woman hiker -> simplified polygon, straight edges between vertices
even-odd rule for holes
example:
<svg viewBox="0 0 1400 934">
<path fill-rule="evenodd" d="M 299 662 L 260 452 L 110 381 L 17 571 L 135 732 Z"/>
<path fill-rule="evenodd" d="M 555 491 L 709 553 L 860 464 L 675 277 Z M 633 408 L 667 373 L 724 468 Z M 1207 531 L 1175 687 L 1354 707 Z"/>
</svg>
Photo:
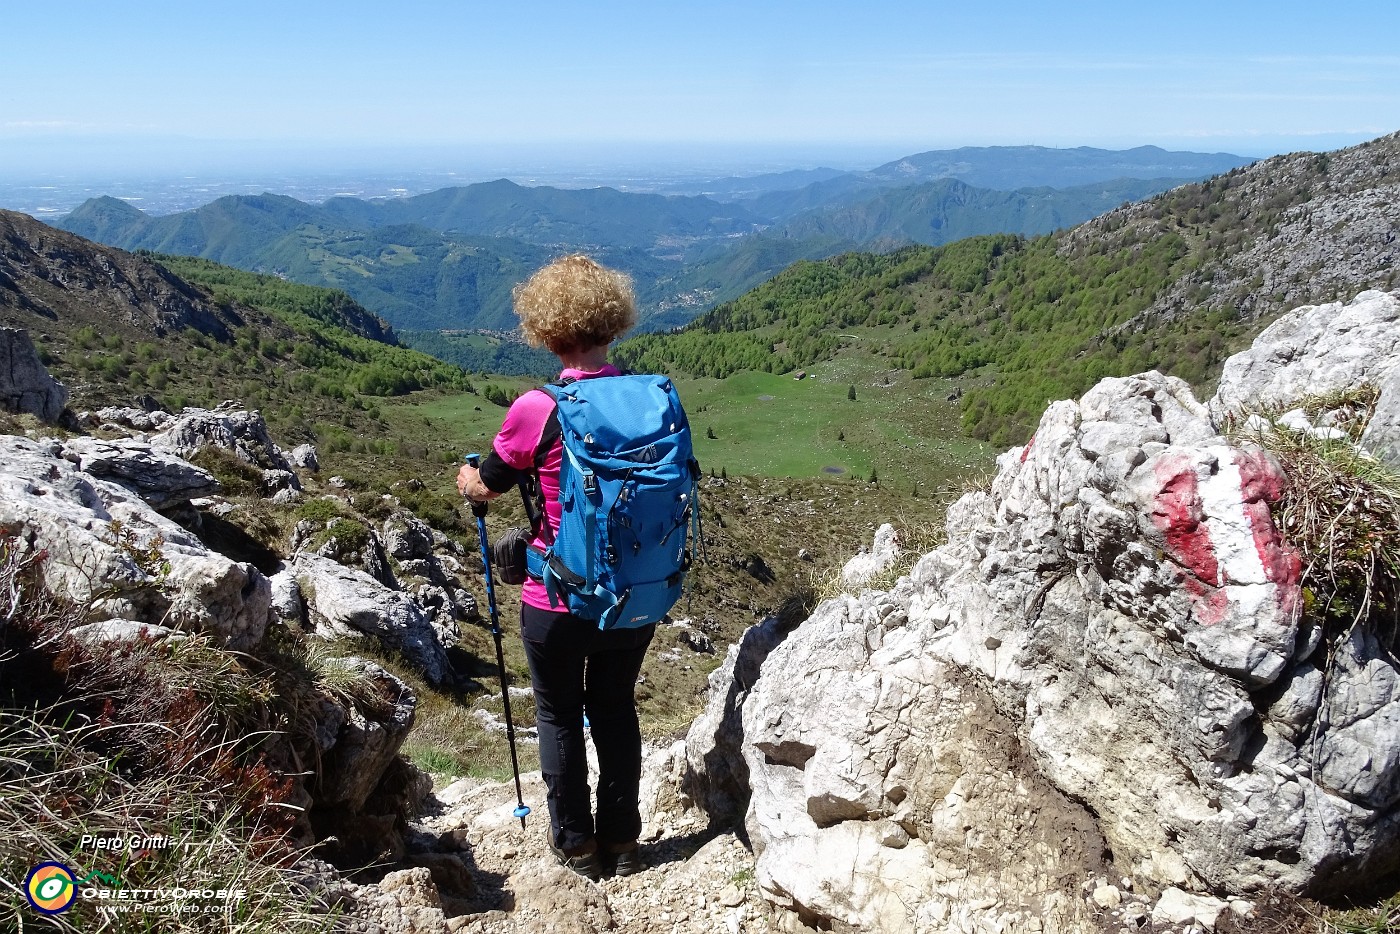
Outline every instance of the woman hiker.
<svg viewBox="0 0 1400 934">
<path fill-rule="evenodd" d="M 595 881 L 605 872 L 625 876 L 639 871 L 641 735 L 633 690 L 656 625 L 600 630 L 597 624 L 554 608 L 542 582 L 528 578 L 522 586 L 521 626 L 535 697 L 541 764 L 551 822 L 549 847 L 561 864 Z M 578 380 L 620 375 L 606 360 L 608 345 L 634 324 L 637 310 L 629 277 L 574 254 L 549 263 L 513 291 L 514 306 L 525 338 L 532 346 L 545 346 L 561 360 L 561 378 Z M 556 403 L 544 390 L 532 390 L 515 400 L 479 469 L 464 465 L 457 476 L 458 491 L 473 502 L 483 502 L 516 488 L 521 476 L 536 470 L 536 456 Z M 562 445 L 556 437 L 537 468 L 547 522 L 556 533 L 560 524 L 559 485 Z M 588 716 L 599 764 L 596 815 L 591 805 L 584 732 L 584 713 Z M 538 538 L 532 544 L 543 550 L 545 543 Z"/>
</svg>

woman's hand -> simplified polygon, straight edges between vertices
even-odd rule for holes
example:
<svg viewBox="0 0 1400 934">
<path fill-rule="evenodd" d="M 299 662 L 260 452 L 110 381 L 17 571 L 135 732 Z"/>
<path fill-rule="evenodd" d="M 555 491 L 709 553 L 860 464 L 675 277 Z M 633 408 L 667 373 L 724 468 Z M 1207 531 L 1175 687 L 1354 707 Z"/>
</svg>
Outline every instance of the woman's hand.
<svg viewBox="0 0 1400 934">
<path fill-rule="evenodd" d="M 486 502 L 500 495 L 491 490 L 481 481 L 479 468 L 464 464 L 460 469 L 457 478 L 457 486 L 459 493 L 472 502 Z"/>
</svg>

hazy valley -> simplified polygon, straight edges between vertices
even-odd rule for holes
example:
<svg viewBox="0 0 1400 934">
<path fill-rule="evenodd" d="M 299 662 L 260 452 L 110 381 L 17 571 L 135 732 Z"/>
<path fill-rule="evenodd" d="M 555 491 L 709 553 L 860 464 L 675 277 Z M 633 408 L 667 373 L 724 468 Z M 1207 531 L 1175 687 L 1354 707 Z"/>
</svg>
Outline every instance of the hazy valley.
<svg viewBox="0 0 1400 934">
<path fill-rule="evenodd" d="M 682 325 L 715 302 L 733 298 L 799 259 L 816 259 L 859 247 L 887 248 L 905 242 L 937 244 L 980 233 L 1038 234 L 1077 223 L 1119 204 L 1249 161 L 1236 156 L 1165 152 L 1150 147 L 1124 152 L 1023 147 L 922 153 L 859 174 L 832 170 L 689 183 L 704 193 L 663 195 L 606 188 L 525 187 L 503 180 L 397 198 L 369 200 L 335 197 L 314 205 L 284 196 L 228 196 L 191 211 L 155 216 L 113 197 L 89 199 L 57 222 L 65 229 L 114 246 L 202 257 L 303 282 L 342 288 L 402 330 L 509 329 L 508 287 L 524 273 L 562 250 L 585 250 L 633 274 L 639 285 L 646 329 Z"/>
</svg>

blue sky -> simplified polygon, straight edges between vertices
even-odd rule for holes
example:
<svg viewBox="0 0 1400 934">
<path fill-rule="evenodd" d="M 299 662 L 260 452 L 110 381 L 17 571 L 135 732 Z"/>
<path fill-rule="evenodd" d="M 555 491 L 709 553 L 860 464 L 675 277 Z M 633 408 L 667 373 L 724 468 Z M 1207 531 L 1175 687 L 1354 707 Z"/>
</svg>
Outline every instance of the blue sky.
<svg viewBox="0 0 1400 934">
<path fill-rule="evenodd" d="M 427 154 L 520 154 L 601 160 L 654 151 L 679 159 L 762 153 L 800 163 L 846 160 L 871 164 L 911 152 L 962 145 L 1027 144 L 1121 148 L 1139 144 L 1262 155 L 1295 149 L 1327 149 L 1400 130 L 1400 4 L 1392 2 L 1175 2 L 1170 4 L 1021 2 L 665 2 L 519 3 L 435 2 L 167 2 L 160 0 L 7 3 L 3 13 L 5 79 L 0 85 L 0 173 L 37 165 L 161 162 L 182 153 L 236 159 L 411 160 Z"/>
</svg>

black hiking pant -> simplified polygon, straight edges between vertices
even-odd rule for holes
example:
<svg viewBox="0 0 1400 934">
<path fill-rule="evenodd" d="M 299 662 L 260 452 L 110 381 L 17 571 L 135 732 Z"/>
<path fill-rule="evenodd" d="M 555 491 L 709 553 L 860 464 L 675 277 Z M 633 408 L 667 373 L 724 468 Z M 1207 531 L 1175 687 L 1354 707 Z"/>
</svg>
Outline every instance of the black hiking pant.
<svg viewBox="0 0 1400 934">
<path fill-rule="evenodd" d="M 522 605 L 522 631 L 535 697 L 542 774 L 546 784 L 552 842 L 562 850 L 580 847 L 596 837 L 600 847 L 636 840 L 642 830 L 638 799 L 641 765 L 641 736 L 633 691 L 656 626 L 600 631 L 596 623 L 565 614 Z M 583 720 L 586 712 L 599 764 L 596 817 L 591 806 Z"/>
</svg>

